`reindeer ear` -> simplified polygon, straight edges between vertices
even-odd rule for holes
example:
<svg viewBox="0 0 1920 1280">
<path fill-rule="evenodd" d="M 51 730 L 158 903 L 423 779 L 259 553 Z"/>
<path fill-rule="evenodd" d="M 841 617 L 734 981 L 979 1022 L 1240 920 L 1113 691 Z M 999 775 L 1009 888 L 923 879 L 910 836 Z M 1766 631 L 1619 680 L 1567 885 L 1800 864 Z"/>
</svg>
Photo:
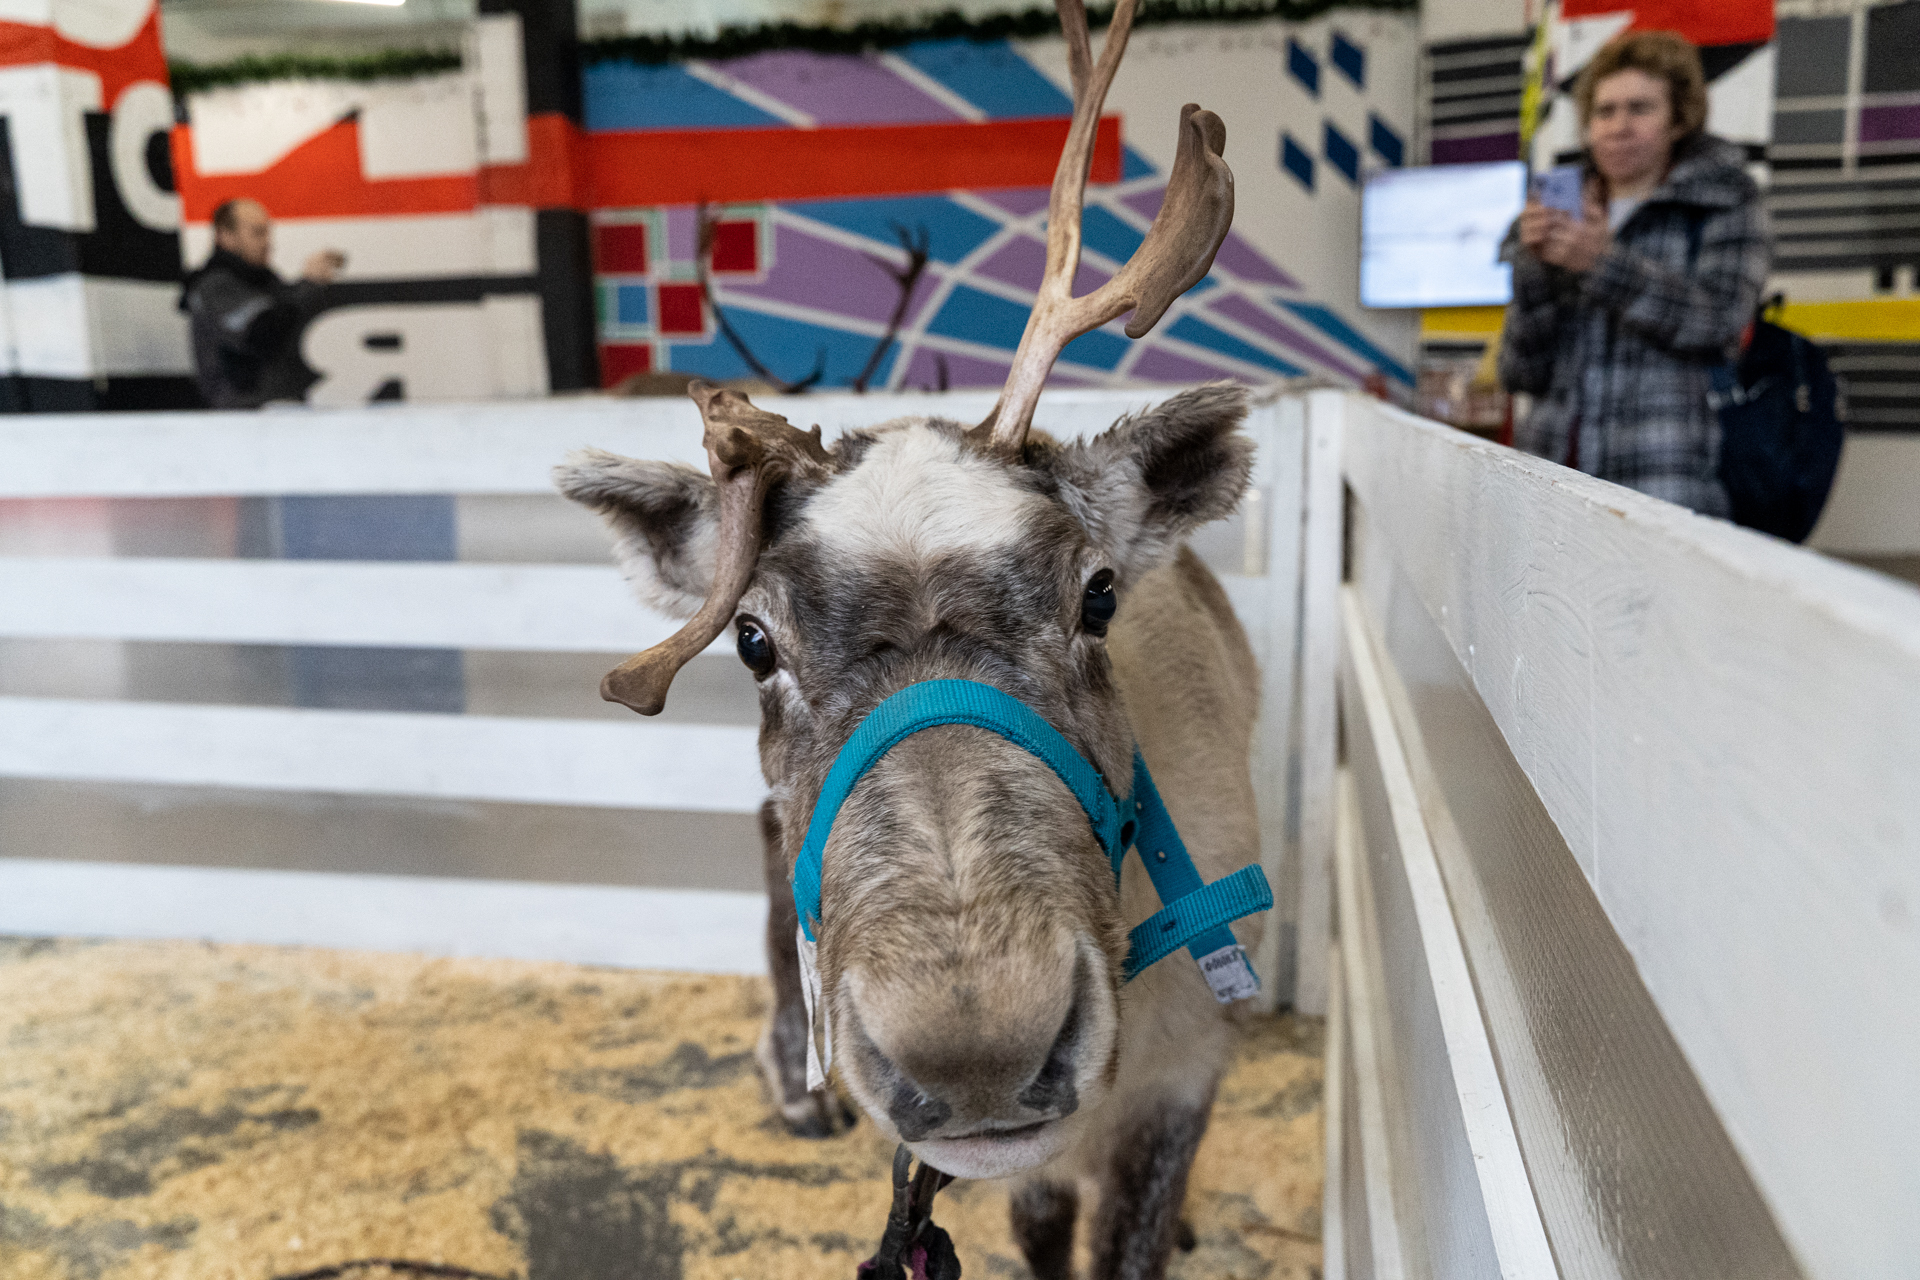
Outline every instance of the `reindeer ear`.
<svg viewBox="0 0 1920 1280">
<path fill-rule="evenodd" d="M 1063 499 L 1111 557 L 1122 581 L 1131 581 L 1164 561 L 1191 530 L 1231 513 L 1248 485 L 1254 449 L 1253 442 L 1237 430 L 1246 412 L 1246 390 L 1223 382 L 1188 390 L 1141 414 L 1122 419 L 1102 435 L 1068 445 L 1052 461 Z"/>
<path fill-rule="evenodd" d="M 681 464 L 637 460 L 595 449 L 578 451 L 553 471 L 556 486 L 567 497 L 601 514 L 615 535 L 614 556 L 642 602 L 671 617 L 686 618 L 698 610 L 713 582 L 719 519 L 717 488 L 709 476 Z"/>
</svg>

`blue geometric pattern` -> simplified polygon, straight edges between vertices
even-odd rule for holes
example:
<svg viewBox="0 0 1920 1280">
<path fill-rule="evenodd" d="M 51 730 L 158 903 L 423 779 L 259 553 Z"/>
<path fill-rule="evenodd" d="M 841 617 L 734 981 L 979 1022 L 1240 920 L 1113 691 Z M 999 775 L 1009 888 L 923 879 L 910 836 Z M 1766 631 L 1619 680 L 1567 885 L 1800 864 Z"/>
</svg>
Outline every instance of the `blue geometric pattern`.
<svg viewBox="0 0 1920 1280">
<path fill-rule="evenodd" d="M 1105 370 L 1114 370 L 1130 351 L 1134 343 L 1123 336 L 1096 330 L 1076 338 L 1063 349 L 1062 360 Z"/>
<path fill-rule="evenodd" d="M 586 67 L 582 77 L 586 128 L 591 131 L 646 129 L 777 127 L 787 122 L 695 77 L 681 67 L 670 65 L 651 66 L 620 62 L 599 62 Z"/>
<path fill-rule="evenodd" d="M 1083 211 L 1082 226 L 1082 238 L 1084 246 L 1102 254 L 1116 263 L 1123 263 L 1130 259 L 1144 239 L 1144 234 L 1105 209 L 1090 205 Z"/>
<path fill-rule="evenodd" d="M 1299 181 L 1310 192 L 1314 186 L 1314 161 L 1311 155 L 1300 146 L 1289 133 L 1282 133 L 1280 164 Z"/>
<path fill-rule="evenodd" d="M 1372 149 L 1390 167 L 1402 167 L 1404 160 L 1404 142 L 1400 135 L 1376 114 L 1369 113 L 1369 139 Z"/>
<path fill-rule="evenodd" d="M 1029 308 L 1019 303 L 963 285 L 955 288 L 945 304 L 928 325 L 928 331 L 938 335 L 1010 350 L 1018 344 L 1028 318 Z"/>
<path fill-rule="evenodd" d="M 1287 65 L 1289 73 L 1307 92 L 1317 97 L 1319 93 L 1319 66 L 1317 58 L 1295 39 L 1290 37 L 1288 42 Z"/>
<path fill-rule="evenodd" d="M 1358 183 L 1359 169 L 1359 150 L 1332 121 L 1324 121 L 1323 151 L 1326 159 L 1351 182 Z"/>
<path fill-rule="evenodd" d="M 1332 36 L 1330 60 L 1352 83 L 1356 89 L 1365 89 L 1365 55 L 1363 50 L 1337 30 Z"/>
<path fill-rule="evenodd" d="M 1032 66 L 1009 43 L 956 40 L 915 43 L 897 51 L 897 55 L 994 119 L 1066 116 L 1072 113 L 1072 100 Z"/>
<path fill-rule="evenodd" d="M 624 326 L 644 326 L 650 324 L 650 289 L 644 285 L 620 285 L 616 291 L 617 300 L 616 313 L 617 323 Z"/>
<path fill-rule="evenodd" d="M 757 356 L 772 352 L 791 352 L 789 375 L 809 373 L 818 357 L 825 356 L 824 386 L 848 386 L 866 364 L 876 343 L 874 338 L 830 326 L 763 314 L 742 306 L 728 306 L 726 314 L 730 325 Z M 674 344 L 672 369 L 715 379 L 743 378 L 757 376 L 726 340 L 717 338 L 708 344 Z M 891 346 L 872 382 L 877 386 L 885 386 L 899 346 Z"/>
<path fill-rule="evenodd" d="M 936 262 L 956 263 L 1001 228 L 998 223 L 943 196 L 902 196 L 840 200 L 792 201 L 785 206 L 804 217 L 852 232 L 891 247 L 897 244 L 893 227 L 927 228 L 930 254 Z"/>
<path fill-rule="evenodd" d="M 1414 380 L 1409 370 L 1323 305 L 1284 298 L 1275 298 L 1279 303 L 1308 321 L 1324 332 L 1378 365 L 1381 370 L 1396 380 L 1411 386 Z"/>
<path fill-rule="evenodd" d="M 1191 315 L 1181 317 L 1168 328 L 1168 336 L 1204 347 L 1220 350 L 1239 359 L 1268 368 L 1284 376 L 1297 376 L 1306 372 L 1303 368 L 1243 341 L 1197 319 Z"/>
</svg>

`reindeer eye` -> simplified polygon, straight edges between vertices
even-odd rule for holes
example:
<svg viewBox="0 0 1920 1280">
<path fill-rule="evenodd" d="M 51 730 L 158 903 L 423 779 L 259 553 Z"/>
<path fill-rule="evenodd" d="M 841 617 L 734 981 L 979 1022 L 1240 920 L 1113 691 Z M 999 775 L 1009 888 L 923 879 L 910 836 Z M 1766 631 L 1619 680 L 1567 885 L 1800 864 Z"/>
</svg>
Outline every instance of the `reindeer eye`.
<svg viewBox="0 0 1920 1280">
<path fill-rule="evenodd" d="M 1104 636 L 1117 610 L 1117 597 L 1113 588 L 1113 572 L 1103 568 L 1093 576 L 1086 587 L 1082 605 L 1082 626 L 1085 631 L 1096 636 Z"/>
<path fill-rule="evenodd" d="M 776 658 L 771 640 L 757 622 L 743 618 L 738 623 L 737 651 L 742 661 L 758 678 L 765 677 L 774 669 Z"/>
</svg>

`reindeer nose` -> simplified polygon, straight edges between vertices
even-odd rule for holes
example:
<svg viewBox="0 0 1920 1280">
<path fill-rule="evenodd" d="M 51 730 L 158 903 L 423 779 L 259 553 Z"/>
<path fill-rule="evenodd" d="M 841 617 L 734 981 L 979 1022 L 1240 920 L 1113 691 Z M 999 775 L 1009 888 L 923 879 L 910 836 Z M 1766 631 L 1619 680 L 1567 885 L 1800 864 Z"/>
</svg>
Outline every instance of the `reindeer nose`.
<svg viewBox="0 0 1920 1280">
<path fill-rule="evenodd" d="M 888 1102 L 888 1114 L 904 1141 L 915 1142 L 923 1140 L 941 1128 L 952 1117 L 952 1107 L 923 1091 L 902 1073 Z"/>
<path fill-rule="evenodd" d="M 1079 1100 L 1075 1079 L 1086 1019 L 1087 984 L 1079 982 L 1065 1018 L 1043 1055 L 1019 1044 L 963 1034 L 939 1039 L 938 1046 L 903 1055 L 905 1062 L 893 1062 L 862 1034 L 864 1056 L 874 1082 L 883 1086 L 888 1115 L 904 1141 L 915 1142 L 960 1131 L 1007 1129 L 1061 1118 L 1077 1111 Z"/>
</svg>

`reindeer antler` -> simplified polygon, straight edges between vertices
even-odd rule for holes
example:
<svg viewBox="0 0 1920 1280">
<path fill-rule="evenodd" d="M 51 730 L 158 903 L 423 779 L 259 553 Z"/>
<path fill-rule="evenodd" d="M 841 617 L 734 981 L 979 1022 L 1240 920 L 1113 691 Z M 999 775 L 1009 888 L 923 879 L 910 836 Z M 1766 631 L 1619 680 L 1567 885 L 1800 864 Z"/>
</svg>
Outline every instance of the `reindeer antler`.
<svg viewBox="0 0 1920 1280">
<path fill-rule="evenodd" d="M 621 664 L 602 679 L 600 696 L 649 716 L 662 710 L 670 683 L 681 667 L 714 640 L 731 620 L 752 575 L 759 551 L 763 503 L 772 484 L 801 472 L 824 472 L 830 460 L 817 426 L 803 433 L 779 415 L 753 407 L 744 395 L 697 379 L 687 389 L 702 413 L 711 476 L 719 489 L 720 525 L 713 582 L 702 608 L 673 636 Z"/>
<path fill-rule="evenodd" d="M 1081 215 L 1099 118 L 1107 92 L 1125 50 L 1138 0 L 1118 0 L 1097 65 L 1092 58 L 1084 0 L 1056 0 L 1068 51 L 1075 111 L 1049 197 L 1046 271 L 1001 396 L 981 427 L 990 429 L 993 448 L 1016 455 L 1021 451 L 1044 381 L 1063 348 L 1075 338 L 1132 310 L 1125 332 L 1136 340 L 1148 333 L 1172 302 L 1206 275 L 1233 219 L 1233 175 L 1223 159 L 1225 125 L 1217 115 L 1190 103 L 1181 108 L 1177 152 L 1163 204 L 1141 246 L 1114 277 L 1088 295 L 1077 299 L 1070 294 L 1081 253 Z"/>
</svg>

